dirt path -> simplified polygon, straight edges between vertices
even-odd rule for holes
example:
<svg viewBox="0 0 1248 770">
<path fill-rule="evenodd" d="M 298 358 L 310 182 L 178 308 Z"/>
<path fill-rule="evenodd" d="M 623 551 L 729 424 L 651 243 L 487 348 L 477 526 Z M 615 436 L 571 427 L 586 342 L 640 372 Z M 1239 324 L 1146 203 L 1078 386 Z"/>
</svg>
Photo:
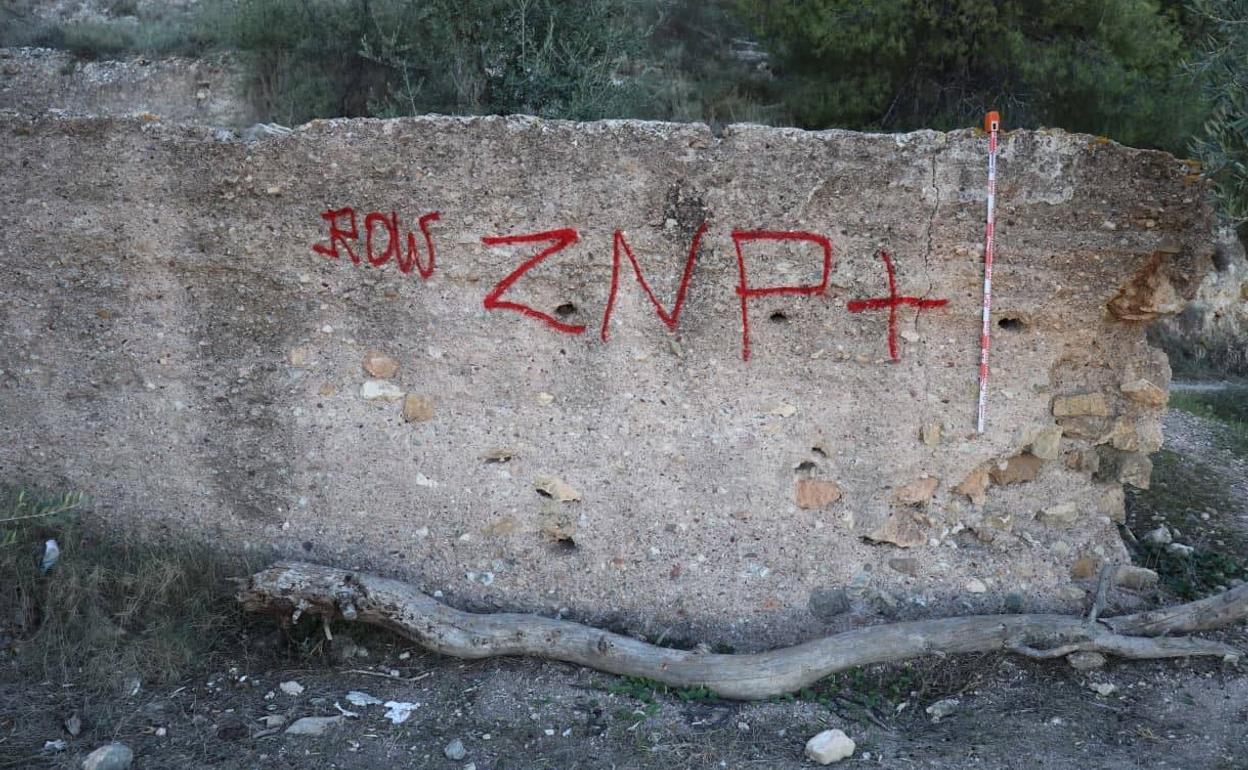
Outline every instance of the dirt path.
<svg viewBox="0 0 1248 770">
<path fill-rule="evenodd" d="M 1248 537 L 1248 458 L 1224 450 L 1226 427 L 1218 422 L 1173 408 L 1168 412 L 1164 422 L 1165 446 L 1183 457 L 1212 469 L 1225 484 L 1228 495 L 1228 511 L 1231 521 Z"/>
</svg>

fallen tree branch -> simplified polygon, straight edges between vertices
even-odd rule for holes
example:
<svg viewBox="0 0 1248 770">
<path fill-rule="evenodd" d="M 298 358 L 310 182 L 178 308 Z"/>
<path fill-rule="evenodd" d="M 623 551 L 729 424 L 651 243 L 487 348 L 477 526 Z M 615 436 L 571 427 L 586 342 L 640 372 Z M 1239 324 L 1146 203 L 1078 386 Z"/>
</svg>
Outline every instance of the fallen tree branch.
<svg viewBox="0 0 1248 770">
<path fill-rule="evenodd" d="M 1118 570 L 1118 565 L 1106 564 L 1101 567 L 1093 603 L 1088 615 L 1088 624 L 1095 623 L 1107 604 L 1109 593 L 1109 589 L 1113 582 Z"/>
<path fill-rule="evenodd" d="M 453 657 L 475 659 L 507 655 L 532 656 L 569 662 L 616 674 L 648 678 L 675 687 L 705 687 L 722 697 L 752 701 L 796 691 L 833 673 L 855 667 L 934 654 L 953 654 L 1005 650 L 1035 658 L 1053 658 L 1077 651 L 1095 651 L 1133 659 L 1204 656 L 1238 659 L 1244 654 L 1235 647 L 1208 640 L 1188 638 L 1158 638 L 1170 633 L 1204 630 L 1248 619 L 1248 583 L 1208 599 L 1165 609 L 1089 622 L 1083 618 L 1054 614 L 986 615 L 944 618 L 865 627 L 781 649 L 756 654 L 708 654 L 657 647 L 646 642 L 572 622 L 516 613 L 474 614 L 450 608 L 403 582 L 302 562 L 282 562 L 252 576 L 240 590 L 239 600 L 250 611 L 267 611 L 294 618 L 304 614 L 364 622 L 388 628 L 430 650 Z"/>
</svg>

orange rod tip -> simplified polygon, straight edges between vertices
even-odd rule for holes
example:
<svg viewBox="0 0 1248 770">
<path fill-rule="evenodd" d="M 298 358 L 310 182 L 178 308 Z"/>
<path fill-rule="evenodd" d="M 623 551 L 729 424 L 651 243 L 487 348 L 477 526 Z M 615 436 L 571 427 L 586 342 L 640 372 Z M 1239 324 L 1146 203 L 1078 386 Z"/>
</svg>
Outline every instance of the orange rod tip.
<svg viewBox="0 0 1248 770">
<path fill-rule="evenodd" d="M 984 129 L 987 133 L 1000 129 L 1000 114 L 996 111 L 990 111 L 985 115 L 984 122 Z"/>
</svg>

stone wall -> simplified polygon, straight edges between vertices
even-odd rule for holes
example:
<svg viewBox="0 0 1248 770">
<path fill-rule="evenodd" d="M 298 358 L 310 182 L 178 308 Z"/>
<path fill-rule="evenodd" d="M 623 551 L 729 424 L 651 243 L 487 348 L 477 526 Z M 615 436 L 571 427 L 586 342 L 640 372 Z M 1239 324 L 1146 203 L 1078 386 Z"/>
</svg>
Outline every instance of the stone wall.
<svg viewBox="0 0 1248 770">
<path fill-rule="evenodd" d="M 1167 350 L 1177 370 L 1184 366 L 1193 375 L 1231 377 L 1248 377 L 1248 260 L 1243 243 L 1232 227 L 1219 228 L 1214 244 L 1213 269 L 1206 275 L 1192 299 L 1179 315 L 1162 317 L 1150 330 L 1149 339 Z"/>
<path fill-rule="evenodd" d="M 36 113 L 52 110 L 68 115 L 131 116 L 157 116 L 170 121 L 202 124 L 234 129 L 253 124 L 258 117 L 246 95 L 242 77 L 231 58 L 223 56 L 205 59 L 178 58 L 81 61 L 67 52 L 32 48 L 0 49 L 0 110 Z"/>
<path fill-rule="evenodd" d="M 730 126 L 719 138 L 700 125 L 489 118 L 323 121 L 259 142 L 222 141 L 209 130 L 136 120 L 1 117 L 6 216 L 0 313 L 0 478 L 89 491 L 107 522 L 157 536 L 192 537 L 404 576 L 460 606 L 550 612 L 672 639 L 767 645 L 887 617 L 1076 605 L 1100 562 L 1125 558 L 1114 524 L 1123 518 L 1122 482 L 1146 485 L 1170 370 L 1143 338 L 1147 322 L 1180 309 L 1210 264 L 1210 224 L 1204 190 L 1173 157 L 1061 132 L 1013 132 L 1002 138 L 992 380 L 987 434 L 974 435 L 987 140 L 975 132 L 875 135 Z"/>
</svg>

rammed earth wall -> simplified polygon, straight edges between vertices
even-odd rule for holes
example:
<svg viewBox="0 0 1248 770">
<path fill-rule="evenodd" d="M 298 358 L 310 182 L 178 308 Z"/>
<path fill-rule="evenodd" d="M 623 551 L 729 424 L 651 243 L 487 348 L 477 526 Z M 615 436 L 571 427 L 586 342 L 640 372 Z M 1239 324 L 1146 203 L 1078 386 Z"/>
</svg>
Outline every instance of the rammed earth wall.
<svg viewBox="0 0 1248 770">
<path fill-rule="evenodd" d="M 987 434 L 974 435 L 987 140 L 976 132 L 875 135 L 730 126 L 719 138 L 700 125 L 489 118 L 323 121 L 256 143 L 222 141 L 220 132 L 139 120 L 2 117 L 5 235 L 0 250 L 0 474 L 10 481 L 87 490 L 110 525 L 178 538 L 202 538 L 403 576 L 461 606 L 553 612 L 675 639 L 761 646 L 886 617 L 1079 604 L 1098 565 L 1125 558 L 1114 523 L 1123 519 L 1122 482 L 1146 485 L 1170 369 L 1143 340 L 1146 322 L 1180 309 L 1210 264 L 1210 218 L 1202 187 L 1174 157 L 1059 132 L 1009 132 L 1001 142 L 992 387 Z"/>
</svg>

